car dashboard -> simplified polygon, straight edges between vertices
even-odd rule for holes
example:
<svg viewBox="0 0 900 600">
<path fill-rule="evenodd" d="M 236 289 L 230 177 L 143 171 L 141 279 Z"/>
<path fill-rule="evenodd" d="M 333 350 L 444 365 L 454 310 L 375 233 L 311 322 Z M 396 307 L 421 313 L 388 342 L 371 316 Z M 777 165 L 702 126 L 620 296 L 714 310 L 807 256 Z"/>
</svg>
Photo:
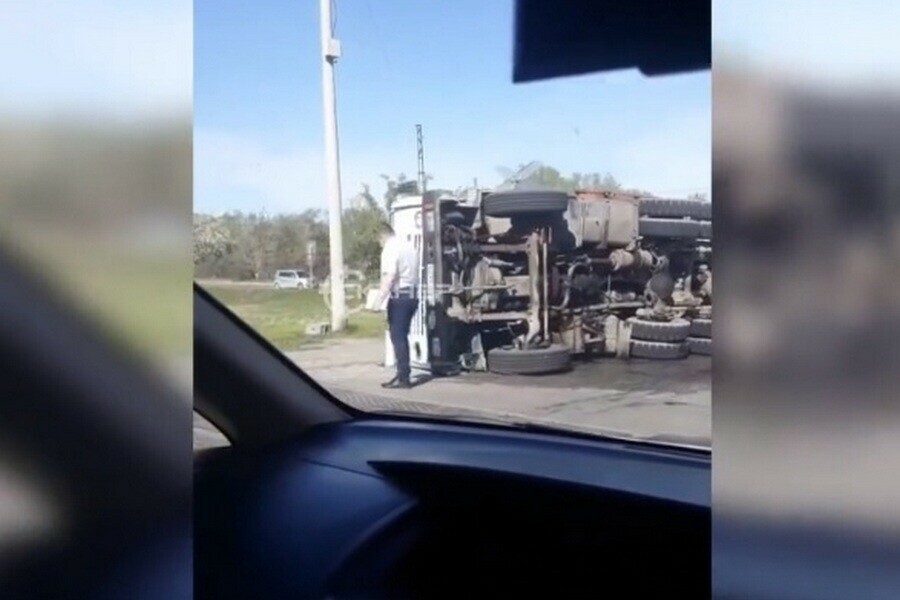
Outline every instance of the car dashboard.
<svg viewBox="0 0 900 600">
<path fill-rule="evenodd" d="M 489 427 L 374 418 L 318 427 L 291 442 L 251 449 L 232 447 L 211 450 L 197 457 L 195 479 L 195 593 L 198 598 L 434 598 L 536 596 L 594 597 L 625 585 L 631 594 L 689 594 L 692 598 L 710 595 L 710 454 Z"/>
</svg>

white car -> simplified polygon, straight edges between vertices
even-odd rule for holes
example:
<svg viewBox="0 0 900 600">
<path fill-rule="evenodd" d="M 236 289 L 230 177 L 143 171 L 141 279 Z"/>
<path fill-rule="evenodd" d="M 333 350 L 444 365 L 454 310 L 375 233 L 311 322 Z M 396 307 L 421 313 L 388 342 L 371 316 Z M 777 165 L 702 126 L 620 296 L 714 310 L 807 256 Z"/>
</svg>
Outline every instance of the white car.
<svg viewBox="0 0 900 600">
<path fill-rule="evenodd" d="M 311 284 L 310 278 L 306 272 L 302 270 L 290 269 L 292 270 L 277 270 L 273 284 L 275 289 L 297 289 L 301 290 L 310 288 Z"/>
</svg>

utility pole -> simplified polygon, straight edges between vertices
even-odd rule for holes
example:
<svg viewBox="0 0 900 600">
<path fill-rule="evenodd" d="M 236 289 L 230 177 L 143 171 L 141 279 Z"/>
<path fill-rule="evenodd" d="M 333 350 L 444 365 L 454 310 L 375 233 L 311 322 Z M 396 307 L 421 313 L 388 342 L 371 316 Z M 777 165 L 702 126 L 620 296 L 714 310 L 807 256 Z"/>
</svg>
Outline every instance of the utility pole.
<svg viewBox="0 0 900 600">
<path fill-rule="evenodd" d="M 340 56 L 340 43 L 334 37 L 331 5 L 333 0 L 320 0 L 320 27 L 323 62 L 322 67 L 323 103 L 325 138 L 325 153 L 326 189 L 329 200 L 329 229 L 331 300 L 331 330 L 335 332 L 343 330 L 347 321 L 346 313 L 342 234 L 342 218 L 341 195 L 334 75 L 334 64 Z"/>
<path fill-rule="evenodd" d="M 317 251 L 317 245 L 315 240 L 313 240 L 308 242 L 307 247 L 307 261 L 308 273 L 310 282 L 315 282 L 315 275 L 314 271 L 316 255 Z"/>
</svg>

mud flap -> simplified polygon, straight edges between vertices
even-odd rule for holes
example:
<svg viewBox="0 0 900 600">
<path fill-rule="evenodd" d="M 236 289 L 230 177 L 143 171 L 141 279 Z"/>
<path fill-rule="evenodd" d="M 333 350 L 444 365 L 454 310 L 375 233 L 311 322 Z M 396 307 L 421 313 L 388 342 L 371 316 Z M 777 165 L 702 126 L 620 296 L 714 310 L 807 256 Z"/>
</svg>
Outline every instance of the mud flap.
<svg viewBox="0 0 900 600">
<path fill-rule="evenodd" d="M 616 357 L 622 359 L 626 359 L 630 357 L 631 335 L 631 324 L 625 320 L 619 322 L 616 349 Z"/>
<path fill-rule="evenodd" d="M 484 351 L 480 332 L 472 336 L 470 347 L 470 352 L 462 357 L 462 366 L 466 369 L 472 371 L 487 371 L 487 365 L 486 354 Z"/>
<path fill-rule="evenodd" d="M 631 328 L 630 324 L 625 320 L 620 319 L 614 315 L 608 315 L 604 321 L 604 350 L 607 355 L 613 355 L 619 358 L 628 358 L 630 354 Z"/>
<path fill-rule="evenodd" d="M 619 334 L 620 319 L 614 315 L 609 315 L 603 320 L 604 342 L 604 353 L 607 355 L 615 355 L 617 351 L 617 347 Z"/>
</svg>

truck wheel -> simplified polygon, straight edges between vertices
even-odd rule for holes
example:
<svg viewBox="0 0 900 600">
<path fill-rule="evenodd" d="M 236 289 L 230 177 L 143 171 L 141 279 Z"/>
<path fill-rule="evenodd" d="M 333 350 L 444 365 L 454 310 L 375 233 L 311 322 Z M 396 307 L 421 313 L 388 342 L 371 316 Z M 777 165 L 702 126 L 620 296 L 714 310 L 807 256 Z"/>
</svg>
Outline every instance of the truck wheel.
<svg viewBox="0 0 900 600">
<path fill-rule="evenodd" d="M 552 345 L 547 348 L 536 348 L 523 350 L 507 347 L 491 349 L 487 356 L 488 369 L 492 372 L 500 374 L 544 374 L 565 371 L 571 367 L 571 353 L 568 347 L 560 345 Z"/>
<path fill-rule="evenodd" d="M 542 212 L 563 212 L 568 209 L 569 199 L 568 195 L 564 192 L 534 191 L 510 191 L 490 194 L 483 199 L 482 208 L 485 215 L 495 217 L 508 217 L 514 215 Z"/>
<path fill-rule="evenodd" d="M 443 215 L 443 219 L 444 223 L 452 225 L 466 225 L 467 220 L 464 214 L 458 211 L 451 211 Z"/>
<path fill-rule="evenodd" d="M 712 323 L 711 319 L 701 318 L 696 318 L 691 321 L 690 334 L 691 337 L 700 338 L 711 338 L 711 331 Z"/>
<path fill-rule="evenodd" d="M 663 238 L 696 239 L 700 233 L 700 223 L 696 221 L 682 219 L 666 218 L 639 218 L 639 232 L 641 236 L 653 238 Z"/>
<path fill-rule="evenodd" d="M 705 239 L 712 240 L 713 236 L 712 227 L 712 221 L 701 221 L 700 224 L 699 238 Z"/>
<path fill-rule="evenodd" d="M 694 337 L 688 337 L 687 342 L 691 353 L 694 354 L 710 356 L 712 355 L 712 340 L 708 338 Z"/>
<path fill-rule="evenodd" d="M 699 220 L 712 221 L 712 206 L 710 202 L 698 202 L 699 206 L 696 209 L 696 214 L 695 218 Z"/>
<path fill-rule="evenodd" d="M 691 218 L 699 220 L 711 220 L 711 203 L 694 200 L 680 199 L 644 198 L 639 201 L 639 215 L 658 218 Z"/>
<path fill-rule="evenodd" d="M 689 350 L 687 342 L 682 342 L 674 343 L 637 340 L 632 339 L 630 347 L 630 353 L 631 357 L 664 360 L 668 360 L 685 358 L 688 354 Z"/>
<path fill-rule="evenodd" d="M 627 320 L 631 327 L 631 339 L 643 341 L 672 342 L 682 342 L 688 337 L 691 327 L 691 323 L 685 319 L 678 318 L 671 321 L 658 321 L 644 320 L 636 317 L 632 317 Z"/>
</svg>

